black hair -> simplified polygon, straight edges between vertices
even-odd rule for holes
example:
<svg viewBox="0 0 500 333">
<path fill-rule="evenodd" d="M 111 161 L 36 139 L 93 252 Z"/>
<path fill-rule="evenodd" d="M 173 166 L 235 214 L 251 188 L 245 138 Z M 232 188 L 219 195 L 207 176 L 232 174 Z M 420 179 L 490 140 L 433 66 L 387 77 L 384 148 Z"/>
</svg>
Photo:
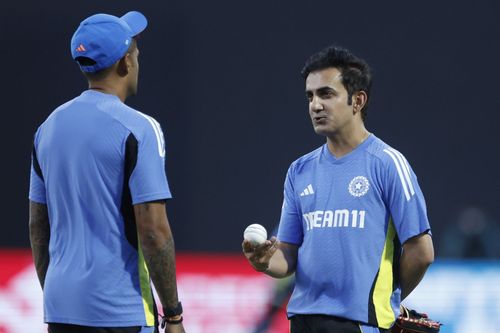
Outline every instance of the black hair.
<svg viewBox="0 0 500 333">
<path fill-rule="evenodd" d="M 80 66 L 92 66 L 96 64 L 96 62 L 92 59 L 88 57 L 78 56 L 80 57 L 76 57 L 75 60 Z"/>
<path fill-rule="evenodd" d="M 362 59 L 357 57 L 348 50 L 338 46 L 332 45 L 311 56 L 306 62 L 301 73 L 305 80 L 311 72 L 317 71 L 333 67 L 338 69 L 341 73 L 342 77 L 342 83 L 348 94 L 348 105 L 352 104 L 352 96 L 355 92 L 364 91 L 368 98 L 370 92 L 372 76 L 369 65 Z M 363 122 L 366 118 L 366 111 L 369 99 L 361 111 Z"/>
<path fill-rule="evenodd" d="M 92 81 L 97 80 L 101 80 L 108 76 L 111 71 L 112 66 L 110 66 L 110 67 L 98 70 L 99 71 L 93 72 L 86 72 L 82 70 L 82 72 L 87 79 Z M 93 59 L 86 57 L 77 57 L 75 59 L 80 66 L 92 66 L 96 64 L 96 63 Z"/>
<path fill-rule="evenodd" d="M 88 80 L 101 80 L 108 76 L 112 69 L 112 65 L 106 68 L 102 69 L 95 72 L 86 72 L 82 70 L 82 72 Z M 80 56 L 75 58 L 75 61 L 81 66 L 92 66 L 96 64 L 96 61 L 88 57 Z M 133 51 L 137 47 L 137 43 L 135 37 L 134 37 L 130 46 L 127 51 L 123 56 L 123 57 L 128 53 Z"/>
</svg>

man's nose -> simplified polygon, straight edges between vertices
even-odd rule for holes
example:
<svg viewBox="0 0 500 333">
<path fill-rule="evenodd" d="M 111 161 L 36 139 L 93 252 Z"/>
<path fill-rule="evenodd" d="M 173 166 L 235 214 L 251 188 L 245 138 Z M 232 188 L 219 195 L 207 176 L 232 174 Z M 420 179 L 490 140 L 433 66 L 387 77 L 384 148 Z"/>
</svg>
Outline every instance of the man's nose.
<svg viewBox="0 0 500 333">
<path fill-rule="evenodd" d="M 316 112 L 322 111 L 323 110 L 323 106 L 321 102 L 320 98 L 316 97 L 318 96 L 313 96 L 312 101 L 311 99 L 310 107 L 311 111 Z"/>
</svg>

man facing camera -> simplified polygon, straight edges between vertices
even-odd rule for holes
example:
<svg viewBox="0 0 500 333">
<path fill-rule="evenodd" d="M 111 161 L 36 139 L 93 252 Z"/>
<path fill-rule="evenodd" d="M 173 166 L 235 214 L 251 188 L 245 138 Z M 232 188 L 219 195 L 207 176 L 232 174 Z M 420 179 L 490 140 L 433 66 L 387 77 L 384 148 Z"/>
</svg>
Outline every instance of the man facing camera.
<svg viewBox="0 0 500 333">
<path fill-rule="evenodd" d="M 243 241 L 243 251 L 252 266 L 257 270 L 276 278 L 283 278 L 295 272 L 296 284 L 287 309 L 292 333 L 315 333 L 326 332 L 355 333 L 387 332 L 396 319 L 401 301 L 417 286 L 434 257 L 432 242 L 424 198 L 414 173 L 404 155 L 385 143 L 367 130 L 364 123 L 370 94 L 371 78 L 369 66 L 362 60 L 343 48 L 331 46 L 309 58 L 302 71 L 313 129 L 318 134 L 326 137 L 326 144 L 292 162 L 287 174 L 284 189 L 284 201 L 277 240 L 272 238 L 256 248 L 247 241 Z"/>
</svg>

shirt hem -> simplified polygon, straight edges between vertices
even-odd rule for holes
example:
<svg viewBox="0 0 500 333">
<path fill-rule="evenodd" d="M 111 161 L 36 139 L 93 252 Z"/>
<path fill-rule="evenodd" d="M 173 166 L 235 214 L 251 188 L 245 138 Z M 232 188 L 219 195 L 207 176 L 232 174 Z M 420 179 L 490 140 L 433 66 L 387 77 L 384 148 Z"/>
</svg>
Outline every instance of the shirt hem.
<svg viewBox="0 0 500 333">
<path fill-rule="evenodd" d="M 30 200 L 37 203 L 42 204 L 46 204 L 46 199 L 42 199 L 39 197 L 37 197 L 29 196 L 29 200 Z"/>
<path fill-rule="evenodd" d="M 104 321 L 94 321 L 96 320 L 91 321 L 71 318 L 53 317 L 47 317 L 43 319 L 45 323 L 53 323 L 70 324 L 83 326 L 102 327 L 122 327 L 139 326 L 143 326 L 141 327 L 147 326 L 147 323 L 143 320 L 138 321 L 136 320 Z"/>
<path fill-rule="evenodd" d="M 300 246 L 303 243 L 299 240 L 295 240 L 287 238 L 279 238 L 278 236 L 278 239 L 282 242 L 289 243 L 291 244 Z"/>
<path fill-rule="evenodd" d="M 134 198 L 132 203 L 133 205 L 151 201 L 167 199 L 171 199 L 172 197 L 170 193 L 166 192 L 160 192 L 162 193 L 158 193 L 152 194 L 139 196 L 135 198 Z"/>
<path fill-rule="evenodd" d="M 431 229 L 430 227 L 426 227 L 426 228 L 419 232 L 411 235 L 407 237 L 403 240 L 400 240 L 401 244 L 402 245 L 406 243 L 406 242 L 412 238 L 425 234 L 429 234 L 432 238 L 432 234 Z"/>
</svg>

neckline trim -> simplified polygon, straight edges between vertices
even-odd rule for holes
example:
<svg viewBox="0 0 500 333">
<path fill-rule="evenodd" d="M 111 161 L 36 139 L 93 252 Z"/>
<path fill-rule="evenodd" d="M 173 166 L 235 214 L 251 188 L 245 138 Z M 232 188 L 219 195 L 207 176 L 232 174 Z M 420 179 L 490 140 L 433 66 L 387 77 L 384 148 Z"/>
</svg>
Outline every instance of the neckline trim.
<svg viewBox="0 0 500 333">
<path fill-rule="evenodd" d="M 325 143 L 322 148 L 322 155 L 331 163 L 336 164 L 340 164 L 345 163 L 351 160 L 364 151 L 366 147 L 372 143 L 376 138 L 374 134 L 370 133 L 368 137 L 350 152 L 343 156 L 338 158 L 333 155 L 328 148 L 328 143 Z"/>
</svg>

